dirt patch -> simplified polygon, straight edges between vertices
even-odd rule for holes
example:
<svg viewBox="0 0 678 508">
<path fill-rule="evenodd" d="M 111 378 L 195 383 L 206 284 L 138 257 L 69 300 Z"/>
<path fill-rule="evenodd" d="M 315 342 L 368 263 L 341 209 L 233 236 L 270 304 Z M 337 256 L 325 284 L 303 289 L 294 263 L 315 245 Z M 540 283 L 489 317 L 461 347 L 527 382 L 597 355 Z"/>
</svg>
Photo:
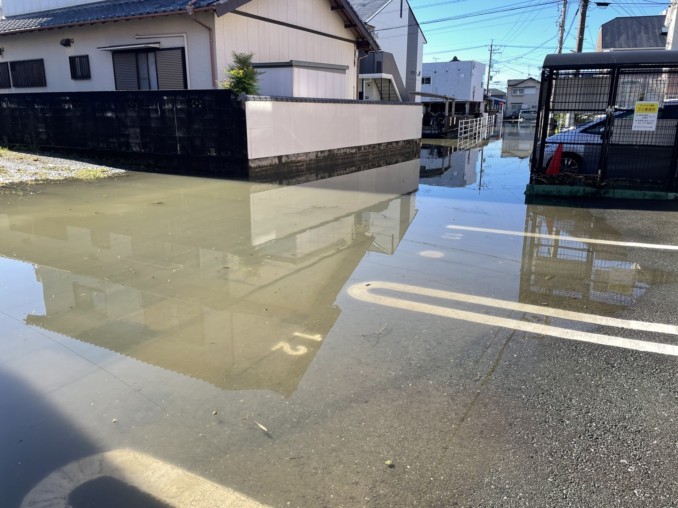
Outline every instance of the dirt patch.
<svg viewBox="0 0 678 508">
<path fill-rule="evenodd" d="M 125 170 L 99 165 L 86 161 L 52 156 L 35 153 L 14 151 L 4 148 L 0 148 L 0 187 L 12 187 L 24 184 L 40 183 L 50 181 L 79 180 L 94 180 L 125 174 Z"/>
</svg>

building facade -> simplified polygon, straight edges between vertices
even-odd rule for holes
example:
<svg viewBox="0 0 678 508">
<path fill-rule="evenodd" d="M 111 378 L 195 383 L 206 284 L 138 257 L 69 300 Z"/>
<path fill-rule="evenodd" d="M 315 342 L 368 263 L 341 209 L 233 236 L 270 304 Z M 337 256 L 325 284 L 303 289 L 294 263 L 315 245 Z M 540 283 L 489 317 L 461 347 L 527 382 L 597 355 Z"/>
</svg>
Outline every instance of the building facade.
<svg viewBox="0 0 678 508">
<path fill-rule="evenodd" d="M 475 61 L 460 61 L 455 58 L 451 62 L 423 63 L 421 93 L 452 97 L 456 100 L 456 113 L 468 114 L 481 112 L 484 98 L 484 89 L 483 80 L 486 69 L 485 64 Z M 421 102 L 436 102 L 440 100 L 434 97 L 423 97 Z"/>
<path fill-rule="evenodd" d="M 131 90 L 146 89 L 214 89 L 224 80 L 234 52 L 254 53 L 254 63 L 264 67 L 260 80 L 260 92 L 265 95 L 353 99 L 357 97 L 357 63 L 359 50 L 376 50 L 378 46 L 347 0 L 338 1 L 336 10 L 325 0 L 169 0 L 165 2 L 150 0 L 110 0 L 105 2 L 88 0 L 4 0 L 5 19 L 0 22 L 0 93 L 27 92 Z"/>
<path fill-rule="evenodd" d="M 515 79 L 507 81 L 506 114 L 510 114 L 515 113 L 521 110 L 532 110 L 536 111 L 538 106 L 540 86 L 540 81 L 530 77 L 525 79 Z"/>
<path fill-rule="evenodd" d="M 402 100 L 418 100 L 417 92 L 421 91 L 421 76 L 423 57 L 423 46 L 426 42 L 423 32 L 407 0 L 349 0 L 362 20 L 370 29 L 383 52 L 391 54 L 403 88 L 398 92 Z M 376 59 L 377 65 L 370 71 L 371 76 L 362 76 L 362 89 L 364 97 L 385 99 L 378 90 L 380 87 L 374 81 L 378 79 L 389 79 L 385 77 L 380 77 L 379 74 L 392 74 L 396 71 L 391 68 L 379 67 L 378 62 L 386 62 L 390 59 L 382 57 Z M 367 86 L 373 87 L 371 92 L 368 92 Z"/>
</svg>

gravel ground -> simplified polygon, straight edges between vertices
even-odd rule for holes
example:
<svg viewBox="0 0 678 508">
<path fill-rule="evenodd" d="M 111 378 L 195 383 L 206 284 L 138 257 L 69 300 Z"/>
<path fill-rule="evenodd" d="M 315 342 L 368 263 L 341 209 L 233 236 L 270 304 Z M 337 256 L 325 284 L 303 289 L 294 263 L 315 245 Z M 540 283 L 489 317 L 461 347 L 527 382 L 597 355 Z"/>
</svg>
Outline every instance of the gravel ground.
<svg viewBox="0 0 678 508">
<path fill-rule="evenodd" d="M 84 161 L 43 155 L 27 152 L 17 152 L 0 147 L 0 187 L 11 187 L 21 184 L 39 183 L 49 181 L 78 180 L 91 180 L 124 174 L 125 170 L 107 167 Z"/>
</svg>

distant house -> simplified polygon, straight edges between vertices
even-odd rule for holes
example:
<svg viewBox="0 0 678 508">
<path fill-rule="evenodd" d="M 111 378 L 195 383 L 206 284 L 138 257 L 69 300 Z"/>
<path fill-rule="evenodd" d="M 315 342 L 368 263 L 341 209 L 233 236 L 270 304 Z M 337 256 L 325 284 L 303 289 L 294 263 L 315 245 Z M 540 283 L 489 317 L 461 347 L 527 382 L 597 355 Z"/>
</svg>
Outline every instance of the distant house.
<svg viewBox="0 0 678 508">
<path fill-rule="evenodd" d="M 358 50 L 379 50 L 378 45 L 347 0 L 307 0 L 303 2 L 268 0 L 3 0 L 5 19 L 0 21 L 0 92 L 45 92 L 159 89 L 212 89 L 224 78 L 234 52 L 252 52 L 256 63 L 264 73 L 260 77 L 260 92 L 265 95 L 357 99 L 358 72 L 356 54 Z"/>
<path fill-rule="evenodd" d="M 508 80 L 507 85 L 507 94 L 506 113 L 508 114 L 516 112 L 520 110 L 537 110 L 540 87 L 540 81 L 530 77 L 525 79 L 516 79 Z"/>
<path fill-rule="evenodd" d="M 372 53 L 361 58 L 360 75 L 360 89 L 361 97 L 366 100 L 418 100 L 416 93 L 421 90 L 420 78 L 423 58 L 423 46 L 427 41 L 407 0 L 349 0 L 361 19 L 368 27 L 381 47 L 381 52 Z"/>
<path fill-rule="evenodd" d="M 484 99 L 484 92 L 483 79 L 486 68 L 485 64 L 475 61 L 461 61 L 456 58 L 449 62 L 424 63 L 422 71 L 422 83 L 421 90 L 422 94 L 428 94 L 451 97 L 455 99 L 455 112 L 461 114 L 471 114 L 481 112 Z M 421 101 L 425 103 L 431 103 L 441 102 L 442 99 L 424 95 Z"/>
<path fill-rule="evenodd" d="M 600 26 L 596 48 L 596 52 L 618 51 L 648 50 L 653 49 L 662 50 L 666 49 L 666 36 L 664 28 L 665 20 L 665 15 L 651 16 L 617 17 Z"/>
<path fill-rule="evenodd" d="M 504 111 L 506 105 L 506 101 L 507 95 L 505 91 L 498 89 L 494 88 L 490 88 L 487 95 L 486 100 L 488 103 L 489 108 L 488 108 L 490 112 Z"/>
</svg>

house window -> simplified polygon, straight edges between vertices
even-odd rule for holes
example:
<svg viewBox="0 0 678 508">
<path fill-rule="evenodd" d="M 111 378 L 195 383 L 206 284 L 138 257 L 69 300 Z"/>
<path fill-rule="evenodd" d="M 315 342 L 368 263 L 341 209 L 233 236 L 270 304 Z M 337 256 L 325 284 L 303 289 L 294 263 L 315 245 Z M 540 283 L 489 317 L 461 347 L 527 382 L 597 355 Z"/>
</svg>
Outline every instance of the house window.
<svg viewBox="0 0 678 508">
<path fill-rule="evenodd" d="M 91 79 L 91 74 L 89 60 L 89 55 L 83 55 L 81 56 L 73 56 L 69 57 L 71 77 L 74 80 L 84 80 Z"/>
<path fill-rule="evenodd" d="M 47 86 L 43 59 L 35 59 L 37 60 L 14 61 L 10 63 L 11 77 L 12 83 L 15 88 L 42 87 Z"/>
<path fill-rule="evenodd" d="M 523 95 L 524 93 L 524 88 L 514 88 L 512 91 L 512 95 Z"/>
<path fill-rule="evenodd" d="M 422 84 L 431 84 L 431 77 L 425 77 L 427 76 L 423 77 L 422 78 Z"/>
<path fill-rule="evenodd" d="M 5 62 L 0 63 L 0 89 L 12 88 L 11 87 L 10 72 L 9 67 L 9 63 Z"/>
<path fill-rule="evenodd" d="M 138 90 L 187 89 L 187 83 L 184 53 L 184 48 L 162 50 L 124 51 L 112 52 L 116 90 Z"/>
</svg>

